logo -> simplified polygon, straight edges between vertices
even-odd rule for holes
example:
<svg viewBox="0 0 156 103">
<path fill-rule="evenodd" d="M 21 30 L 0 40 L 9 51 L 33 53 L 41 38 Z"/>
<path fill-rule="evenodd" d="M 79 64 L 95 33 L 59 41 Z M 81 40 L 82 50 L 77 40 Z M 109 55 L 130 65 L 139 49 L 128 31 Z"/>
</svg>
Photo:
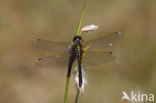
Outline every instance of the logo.
<svg viewBox="0 0 156 103">
<path fill-rule="evenodd" d="M 122 91 L 123 97 L 122 95 L 121 101 L 127 100 L 130 101 L 139 101 L 140 102 L 147 101 L 151 102 L 154 101 L 154 94 L 148 94 L 142 93 L 138 91 L 138 92 L 131 91 L 129 95 L 124 91 Z"/>
</svg>

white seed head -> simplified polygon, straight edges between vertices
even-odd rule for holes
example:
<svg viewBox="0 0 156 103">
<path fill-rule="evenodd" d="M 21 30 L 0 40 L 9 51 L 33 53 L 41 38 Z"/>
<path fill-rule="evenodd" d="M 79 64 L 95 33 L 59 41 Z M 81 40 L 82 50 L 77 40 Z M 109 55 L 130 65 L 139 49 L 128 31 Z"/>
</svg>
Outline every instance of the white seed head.
<svg viewBox="0 0 156 103">
<path fill-rule="evenodd" d="M 81 27 L 81 32 L 86 32 L 93 31 L 98 29 L 98 26 L 94 24 L 93 24 L 86 26 L 82 28 Z"/>
<path fill-rule="evenodd" d="M 77 71 L 75 71 L 75 84 L 76 88 L 81 92 L 79 93 L 83 93 L 84 91 L 85 86 L 88 84 L 87 81 L 84 69 L 82 67 L 82 85 L 83 86 L 79 87 L 79 72 Z"/>
</svg>

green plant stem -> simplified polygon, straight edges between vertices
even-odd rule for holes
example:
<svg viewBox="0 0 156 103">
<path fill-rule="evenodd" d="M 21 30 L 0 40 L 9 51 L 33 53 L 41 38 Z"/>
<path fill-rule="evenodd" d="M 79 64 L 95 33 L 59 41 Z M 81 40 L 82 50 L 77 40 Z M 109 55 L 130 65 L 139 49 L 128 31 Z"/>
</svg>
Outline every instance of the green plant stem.
<svg viewBox="0 0 156 103">
<path fill-rule="evenodd" d="M 82 22 L 83 16 L 84 16 L 85 6 L 86 4 L 84 2 L 84 4 L 81 15 L 80 20 L 77 31 L 76 36 L 79 36 L 80 34 L 80 30 Z"/>
<path fill-rule="evenodd" d="M 79 102 L 78 101 L 79 96 L 79 92 L 80 92 L 78 88 L 77 93 L 75 100 L 75 103 Z"/>
<path fill-rule="evenodd" d="M 82 22 L 82 20 L 84 15 L 85 7 L 86 4 L 84 2 L 84 4 L 81 15 L 80 20 L 77 31 L 76 36 L 79 36 L 80 34 L 80 30 Z M 71 76 L 67 77 L 66 84 L 66 89 L 65 94 L 64 103 L 67 103 L 68 95 L 69 87 L 70 77 Z M 77 103 L 79 93 L 79 89 L 76 97 L 76 101 L 75 102 Z"/>
<path fill-rule="evenodd" d="M 70 77 L 67 77 L 66 84 L 66 89 L 65 94 L 64 103 L 67 103 L 68 94 L 69 88 Z"/>
</svg>

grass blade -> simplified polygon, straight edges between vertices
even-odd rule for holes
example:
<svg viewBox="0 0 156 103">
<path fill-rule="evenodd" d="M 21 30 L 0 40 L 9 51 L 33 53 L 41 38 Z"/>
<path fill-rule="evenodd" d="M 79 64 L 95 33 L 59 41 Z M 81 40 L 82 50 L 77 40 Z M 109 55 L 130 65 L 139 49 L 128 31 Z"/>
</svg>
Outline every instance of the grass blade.
<svg viewBox="0 0 156 103">
<path fill-rule="evenodd" d="M 77 93 L 75 100 L 75 103 L 79 102 L 78 101 L 79 96 L 79 92 L 80 92 L 78 88 Z"/>
<path fill-rule="evenodd" d="M 67 77 L 66 83 L 66 87 L 65 94 L 64 103 L 67 103 L 68 95 L 69 87 L 70 77 Z"/>
<path fill-rule="evenodd" d="M 80 34 L 80 30 L 82 22 L 82 20 L 83 18 L 86 5 L 86 4 L 85 2 L 81 13 L 81 15 L 80 20 L 77 31 L 76 36 L 79 36 Z"/>
</svg>

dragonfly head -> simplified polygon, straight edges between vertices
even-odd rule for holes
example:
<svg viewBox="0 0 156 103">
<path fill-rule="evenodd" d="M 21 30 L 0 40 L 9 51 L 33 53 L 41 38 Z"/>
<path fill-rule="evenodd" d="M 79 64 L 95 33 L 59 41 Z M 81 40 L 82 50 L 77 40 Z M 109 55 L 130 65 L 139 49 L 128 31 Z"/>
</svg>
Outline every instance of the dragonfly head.
<svg viewBox="0 0 156 103">
<path fill-rule="evenodd" d="M 76 36 L 73 38 L 73 42 L 79 42 L 83 43 L 83 41 L 81 37 L 82 36 Z"/>
</svg>

